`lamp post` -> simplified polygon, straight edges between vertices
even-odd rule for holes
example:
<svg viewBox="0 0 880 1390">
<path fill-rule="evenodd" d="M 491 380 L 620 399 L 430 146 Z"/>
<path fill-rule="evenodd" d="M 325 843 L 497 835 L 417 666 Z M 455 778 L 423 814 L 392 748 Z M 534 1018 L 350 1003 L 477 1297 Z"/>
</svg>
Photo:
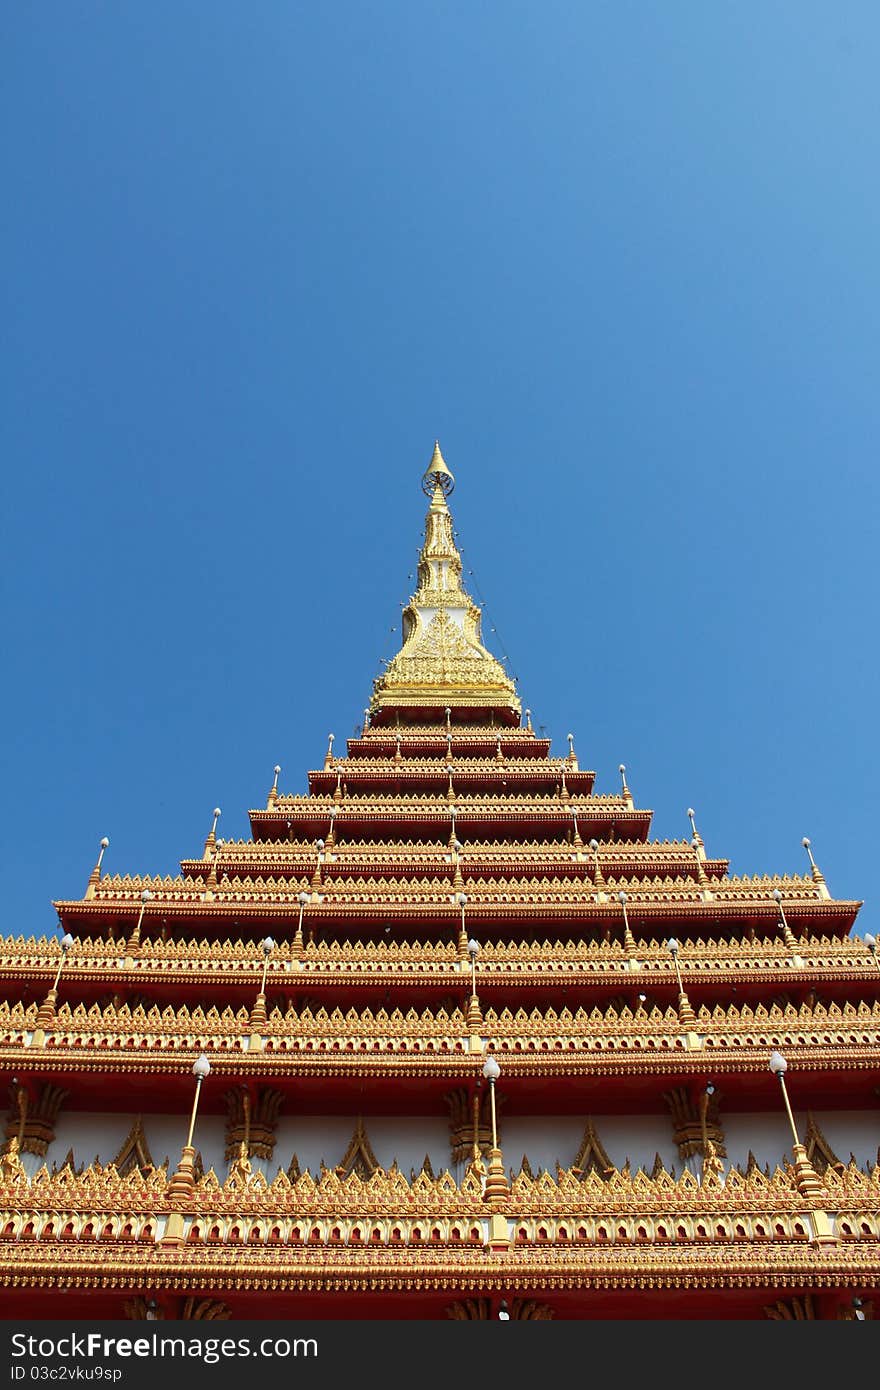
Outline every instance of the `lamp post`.
<svg viewBox="0 0 880 1390">
<path fill-rule="evenodd" d="M 250 1033 L 248 1041 L 248 1051 L 262 1050 L 263 1041 L 262 1034 L 267 1021 L 265 991 L 269 959 L 276 943 L 271 937 L 267 936 L 260 944 L 263 955 L 263 964 L 261 986 L 250 1015 Z"/>
<path fill-rule="evenodd" d="M 625 764 L 621 763 L 618 770 L 621 777 L 622 785 L 622 795 L 628 806 L 631 808 L 633 804 L 633 800 L 631 792 L 626 780 L 626 768 Z"/>
<path fill-rule="evenodd" d="M 697 882 L 700 886 L 701 896 L 704 901 L 712 901 L 714 896 L 709 887 L 709 879 L 704 866 L 704 855 L 701 851 L 701 841 L 695 835 L 690 842 L 695 854 Z"/>
<path fill-rule="evenodd" d="M 455 900 L 460 909 L 460 921 L 458 943 L 458 956 L 460 968 L 466 968 L 468 957 L 468 941 L 465 924 L 465 910 L 468 900 L 467 896 L 462 890 L 455 895 Z"/>
<path fill-rule="evenodd" d="M 147 903 L 151 900 L 152 894 L 149 889 L 144 889 L 141 894 L 141 907 L 136 925 L 125 946 L 125 953 L 124 968 L 132 968 L 135 958 L 139 954 L 140 948 L 140 937 L 142 924 Z"/>
<path fill-rule="evenodd" d="M 500 1214 L 509 1193 L 509 1185 L 503 1164 L 503 1158 L 498 1142 L 495 1091 L 495 1084 L 501 1073 L 501 1069 L 495 1058 L 490 1054 L 483 1065 L 482 1075 L 489 1082 L 492 1147 L 490 1151 L 486 1183 L 483 1196 L 492 1213 L 490 1220 L 490 1246 L 494 1249 L 506 1249 L 509 1244 L 509 1234 L 506 1219 Z"/>
<path fill-rule="evenodd" d="M 624 927 L 624 947 L 628 957 L 627 965 L 629 969 L 637 969 L 641 967 L 636 959 L 636 944 L 630 929 L 627 911 L 627 893 L 622 889 L 617 895 L 622 907 Z"/>
<path fill-rule="evenodd" d="M 495 1094 L 495 1084 L 501 1073 L 500 1067 L 494 1057 L 490 1054 L 483 1065 L 482 1072 L 483 1077 L 490 1082 L 490 1107 L 492 1142 L 493 1151 L 497 1150 L 497 1124 Z"/>
<path fill-rule="evenodd" d="M 260 994 L 265 997 L 266 981 L 269 958 L 276 944 L 272 938 L 267 936 L 261 943 L 261 947 L 264 957 Z"/>
<path fill-rule="evenodd" d="M 476 963 L 480 948 L 479 943 L 474 939 L 470 939 L 467 944 L 468 955 L 470 959 L 472 989 L 467 1018 L 468 1027 L 470 1032 L 469 1045 L 471 1052 L 481 1052 L 483 1046 L 480 1031 L 483 1025 L 483 1021 L 477 993 L 476 980 Z"/>
<path fill-rule="evenodd" d="M 684 988 L 678 958 L 680 946 L 676 938 L 670 938 L 666 943 L 673 959 L 678 989 L 678 1009 L 680 1021 L 686 1032 L 689 1047 L 699 1047 L 700 1045 L 696 1030 L 697 1020 Z"/>
<path fill-rule="evenodd" d="M 817 887 L 818 893 L 821 898 L 828 900 L 831 896 L 825 879 L 818 866 L 814 858 L 811 847 L 811 840 L 807 837 L 803 837 L 802 844 L 807 853 L 811 870 L 811 876 Z"/>
<path fill-rule="evenodd" d="M 877 954 L 877 942 L 875 937 L 871 933 L 866 933 L 864 937 L 864 941 L 870 952 L 876 968 L 880 971 L 880 961 Z"/>
<path fill-rule="evenodd" d="M 772 895 L 778 908 L 783 936 L 786 946 L 791 951 L 792 964 L 796 966 L 803 966 L 803 961 L 797 951 L 797 942 L 791 930 L 784 911 L 782 899 L 783 895 L 780 889 L 775 888 Z"/>
<path fill-rule="evenodd" d="M 87 900 L 94 897 L 100 880 L 100 876 L 103 857 L 106 850 L 109 845 L 109 838 L 105 836 L 100 841 L 98 858 L 89 876 L 86 893 Z"/>
<path fill-rule="evenodd" d="M 74 944 L 74 937 L 69 933 L 65 933 L 60 941 L 61 957 L 56 972 L 51 991 L 53 995 L 57 993 L 61 975 L 69 950 Z"/>
<path fill-rule="evenodd" d="M 215 807 L 212 814 L 213 816 L 211 829 L 206 839 L 203 858 L 207 859 L 210 855 L 215 843 L 216 829 L 218 821 L 222 813 L 220 807 Z"/>
<path fill-rule="evenodd" d="M 605 890 L 607 886 L 603 876 L 599 860 L 599 843 L 594 837 L 589 843 L 589 847 L 593 853 L 594 861 L 594 874 L 593 872 L 594 883 L 597 891 L 596 898 L 599 903 L 607 900 Z"/>
<path fill-rule="evenodd" d="M 205 1054 L 200 1054 L 193 1065 L 192 1072 L 196 1080 L 195 1092 L 188 1133 L 185 1148 L 191 1148 L 201 1088 L 203 1082 L 210 1072 L 210 1064 Z"/>
<path fill-rule="evenodd" d="M 65 933 L 60 940 L 61 955 L 52 985 L 39 1008 L 29 1046 L 38 1047 L 45 1047 L 46 1032 L 51 1029 L 55 1020 L 55 1012 L 59 983 L 69 950 L 74 944 L 74 937 L 69 933 Z"/>
<path fill-rule="evenodd" d="M 205 1054 L 200 1054 L 192 1066 L 192 1073 L 195 1078 L 195 1091 L 187 1136 L 179 1162 L 168 1188 L 168 1196 L 174 1204 L 184 1205 L 191 1196 L 194 1188 L 193 1172 L 195 1152 L 193 1145 L 193 1137 L 202 1083 L 212 1070 Z M 180 1244 L 183 1232 L 183 1212 L 178 1208 L 169 1214 L 163 1241 L 172 1244 Z"/>
<path fill-rule="evenodd" d="M 302 890 L 297 896 L 297 900 L 299 907 L 299 912 L 298 923 L 294 938 L 293 947 L 295 954 L 300 958 L 304 952 L 303 932 L 302 932 L 304 908 L 310 902 L 310 894 Z"/>
<path fill-rule="evenodd" d="M 321 874 L 322 867 L 324 860 L 325 841 L 320 838 L 315 841 L 316 857 L 316 863 L 311 882 L 312 896 L 312 901 L 316 902 L 320 901 L 319 891 L 322 883 Z"/>
<path fill-rule="evenodd" d="M 795 1177 L 799 1191 L 813 1206 L 812 1212 L 815 1242 L 821 1244 L 834 1242 L 827 1213 L 816 1208 L 816 1203 L 821 1199 L 822 1185 L 807 1156 L 805 1148 L 800 1142 L 785 1080 L 785 1074 L 788 1068 L 787 1059 L 775 1048 L 770 1054 L 768 1061 L 769 1070 L 778 1078 L 785 1108 L 792 1134 Z"/>
<path fill-rule="evenodd" d="M 462 873 L 462 858 L 463 846 L 461 842 L 455 839 L 451 846 L 454 870 L 453 884 L 453 888 L 456 893 L 460 893 L 464 891 L 464 883 Z"/>
</svg>

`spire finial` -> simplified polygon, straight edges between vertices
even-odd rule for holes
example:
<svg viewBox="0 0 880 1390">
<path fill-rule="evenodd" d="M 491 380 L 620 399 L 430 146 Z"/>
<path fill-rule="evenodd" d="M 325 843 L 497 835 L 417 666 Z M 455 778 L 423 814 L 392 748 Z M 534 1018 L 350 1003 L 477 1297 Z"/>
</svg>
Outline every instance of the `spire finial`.
<svg viewBox="0 0 880 1390">
<path fill-rule="evenodd" d="M 454 489 L 455 481 L 453 475 L 447 466 L 440 450 L 439 440 L 435 440 L 432 457 L 421 483 L 423 492 L 432 499 L 438 487 L 444 497 L 448 497 Z"/>
<path fill-rule="evenodd" d="M 526 728 L 528 732 L 533 732 L 532 719 L 532 714 L 531 709 L 526 708 L 525 712 L 526 720 Z"/>
<path fill-rule="evenodd" d="M 335 737 L 334 733 L 328 733 L 328 747 L 325 755 L 324 766 L 325 770 L 331 767 L 333 762 L 333 745 Z"/>
</svg>

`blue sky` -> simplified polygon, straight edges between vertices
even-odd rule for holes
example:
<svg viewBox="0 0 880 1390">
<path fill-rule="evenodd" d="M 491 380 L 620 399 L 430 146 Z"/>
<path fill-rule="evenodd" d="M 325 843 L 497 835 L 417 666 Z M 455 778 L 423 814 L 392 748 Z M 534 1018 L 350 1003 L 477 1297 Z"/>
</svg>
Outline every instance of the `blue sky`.
<svg viewBox="0 0 880 1390">
<path fill-rule="evenodd" d="M 709 853 L 730 857 L 732 872 L 803 872 L 806 833 L 835 896 L 866 899 L 858 929 L 880 931 L 871 895 L 877 833 L 878 310 L 880 306 L 880 12 L 874 3 L 442 3 L 49 3 L 6 10 L 2 102 L 2 408 L 4 621 L 3 932 L 53 930 L 52 898 L 81 896 L 102 835 L 110 836 L 106 870 L 168 872 L 200 850 L 216 803 L 224 836 L 242 836 L 280 761 L 282 790 L 302 791 L 332 732 L 352 734 L 382 658 L 392 655 L 424 524 L 419 479 L 437 435 L 458 481 L 452 504 L 472 584 L 485 599 L 487 643 L 508 655 L 524 701 L 563 753 L 569 730 L 600 791 L 615 790 L 620 760 L 659 837 L 684 837 L 692 804 Z"/>
</svg>

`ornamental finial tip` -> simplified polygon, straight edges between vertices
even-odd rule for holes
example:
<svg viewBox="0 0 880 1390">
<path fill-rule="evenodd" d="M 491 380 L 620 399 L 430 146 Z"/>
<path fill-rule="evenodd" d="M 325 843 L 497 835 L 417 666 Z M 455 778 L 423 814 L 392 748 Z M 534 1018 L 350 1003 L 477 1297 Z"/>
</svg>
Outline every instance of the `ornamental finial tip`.
<svg viewBox="0 0 880 1390">
<path fill-rule="evenodd" d="M 421 483 L 423 493 L 432 498 L 438 486 L 445 498 L 453 491 L 455 482 L 454 477 L 446 464 L 440 449 L 439 440 L 435 440 L 432 457 Z"/>
</svg>

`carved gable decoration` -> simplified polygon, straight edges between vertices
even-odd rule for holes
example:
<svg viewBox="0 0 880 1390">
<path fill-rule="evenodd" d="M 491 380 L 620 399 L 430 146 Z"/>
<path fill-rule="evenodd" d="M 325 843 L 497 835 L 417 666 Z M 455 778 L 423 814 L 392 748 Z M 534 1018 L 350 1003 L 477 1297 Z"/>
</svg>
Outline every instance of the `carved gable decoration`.
<svg viewBox="0 0 880 1390">
<path fill-rule="evenodd" d="M 845 1168 L 828 1143 L 812 1114 L 808 1112 L 808 1122 L 805 1139 L 805 1148 L 808 1159 L 817 1174 L 822 1176 L 829 1167 L 838 1173 L 842 1173 Z"/>
<path fill-rule="evenodd" d="M 573 1170 L 584 1176 L 592 1171 L 604 1180 L 609 1179 L 616 1170 L 598 1136 L 593 1123 L 592 1118 L 588 1118 L 581 1145 L 572 1166 Z"/>
<path fill-rule="evenodd" d="M 334 1171 L 343 1179 L 354 1172 L 364 1181 L 368 1181 L 379 1166 L 363 1125 L 362 1117 L 358 1117 L 354 1133 L 343 1158 Z"/>
<path fill-rule="evenodd" d="M 145 1134 L 143 1126 L 142 1116 L 138 1115 L 135 1119 L 127 1136 L 117 1154 L 111 1161 L 120 1176 L 125 1177 L 136 1170 L 143 1176 L 148 1176 L 153 1170 L 155 1166 Z"/>
</svg>

